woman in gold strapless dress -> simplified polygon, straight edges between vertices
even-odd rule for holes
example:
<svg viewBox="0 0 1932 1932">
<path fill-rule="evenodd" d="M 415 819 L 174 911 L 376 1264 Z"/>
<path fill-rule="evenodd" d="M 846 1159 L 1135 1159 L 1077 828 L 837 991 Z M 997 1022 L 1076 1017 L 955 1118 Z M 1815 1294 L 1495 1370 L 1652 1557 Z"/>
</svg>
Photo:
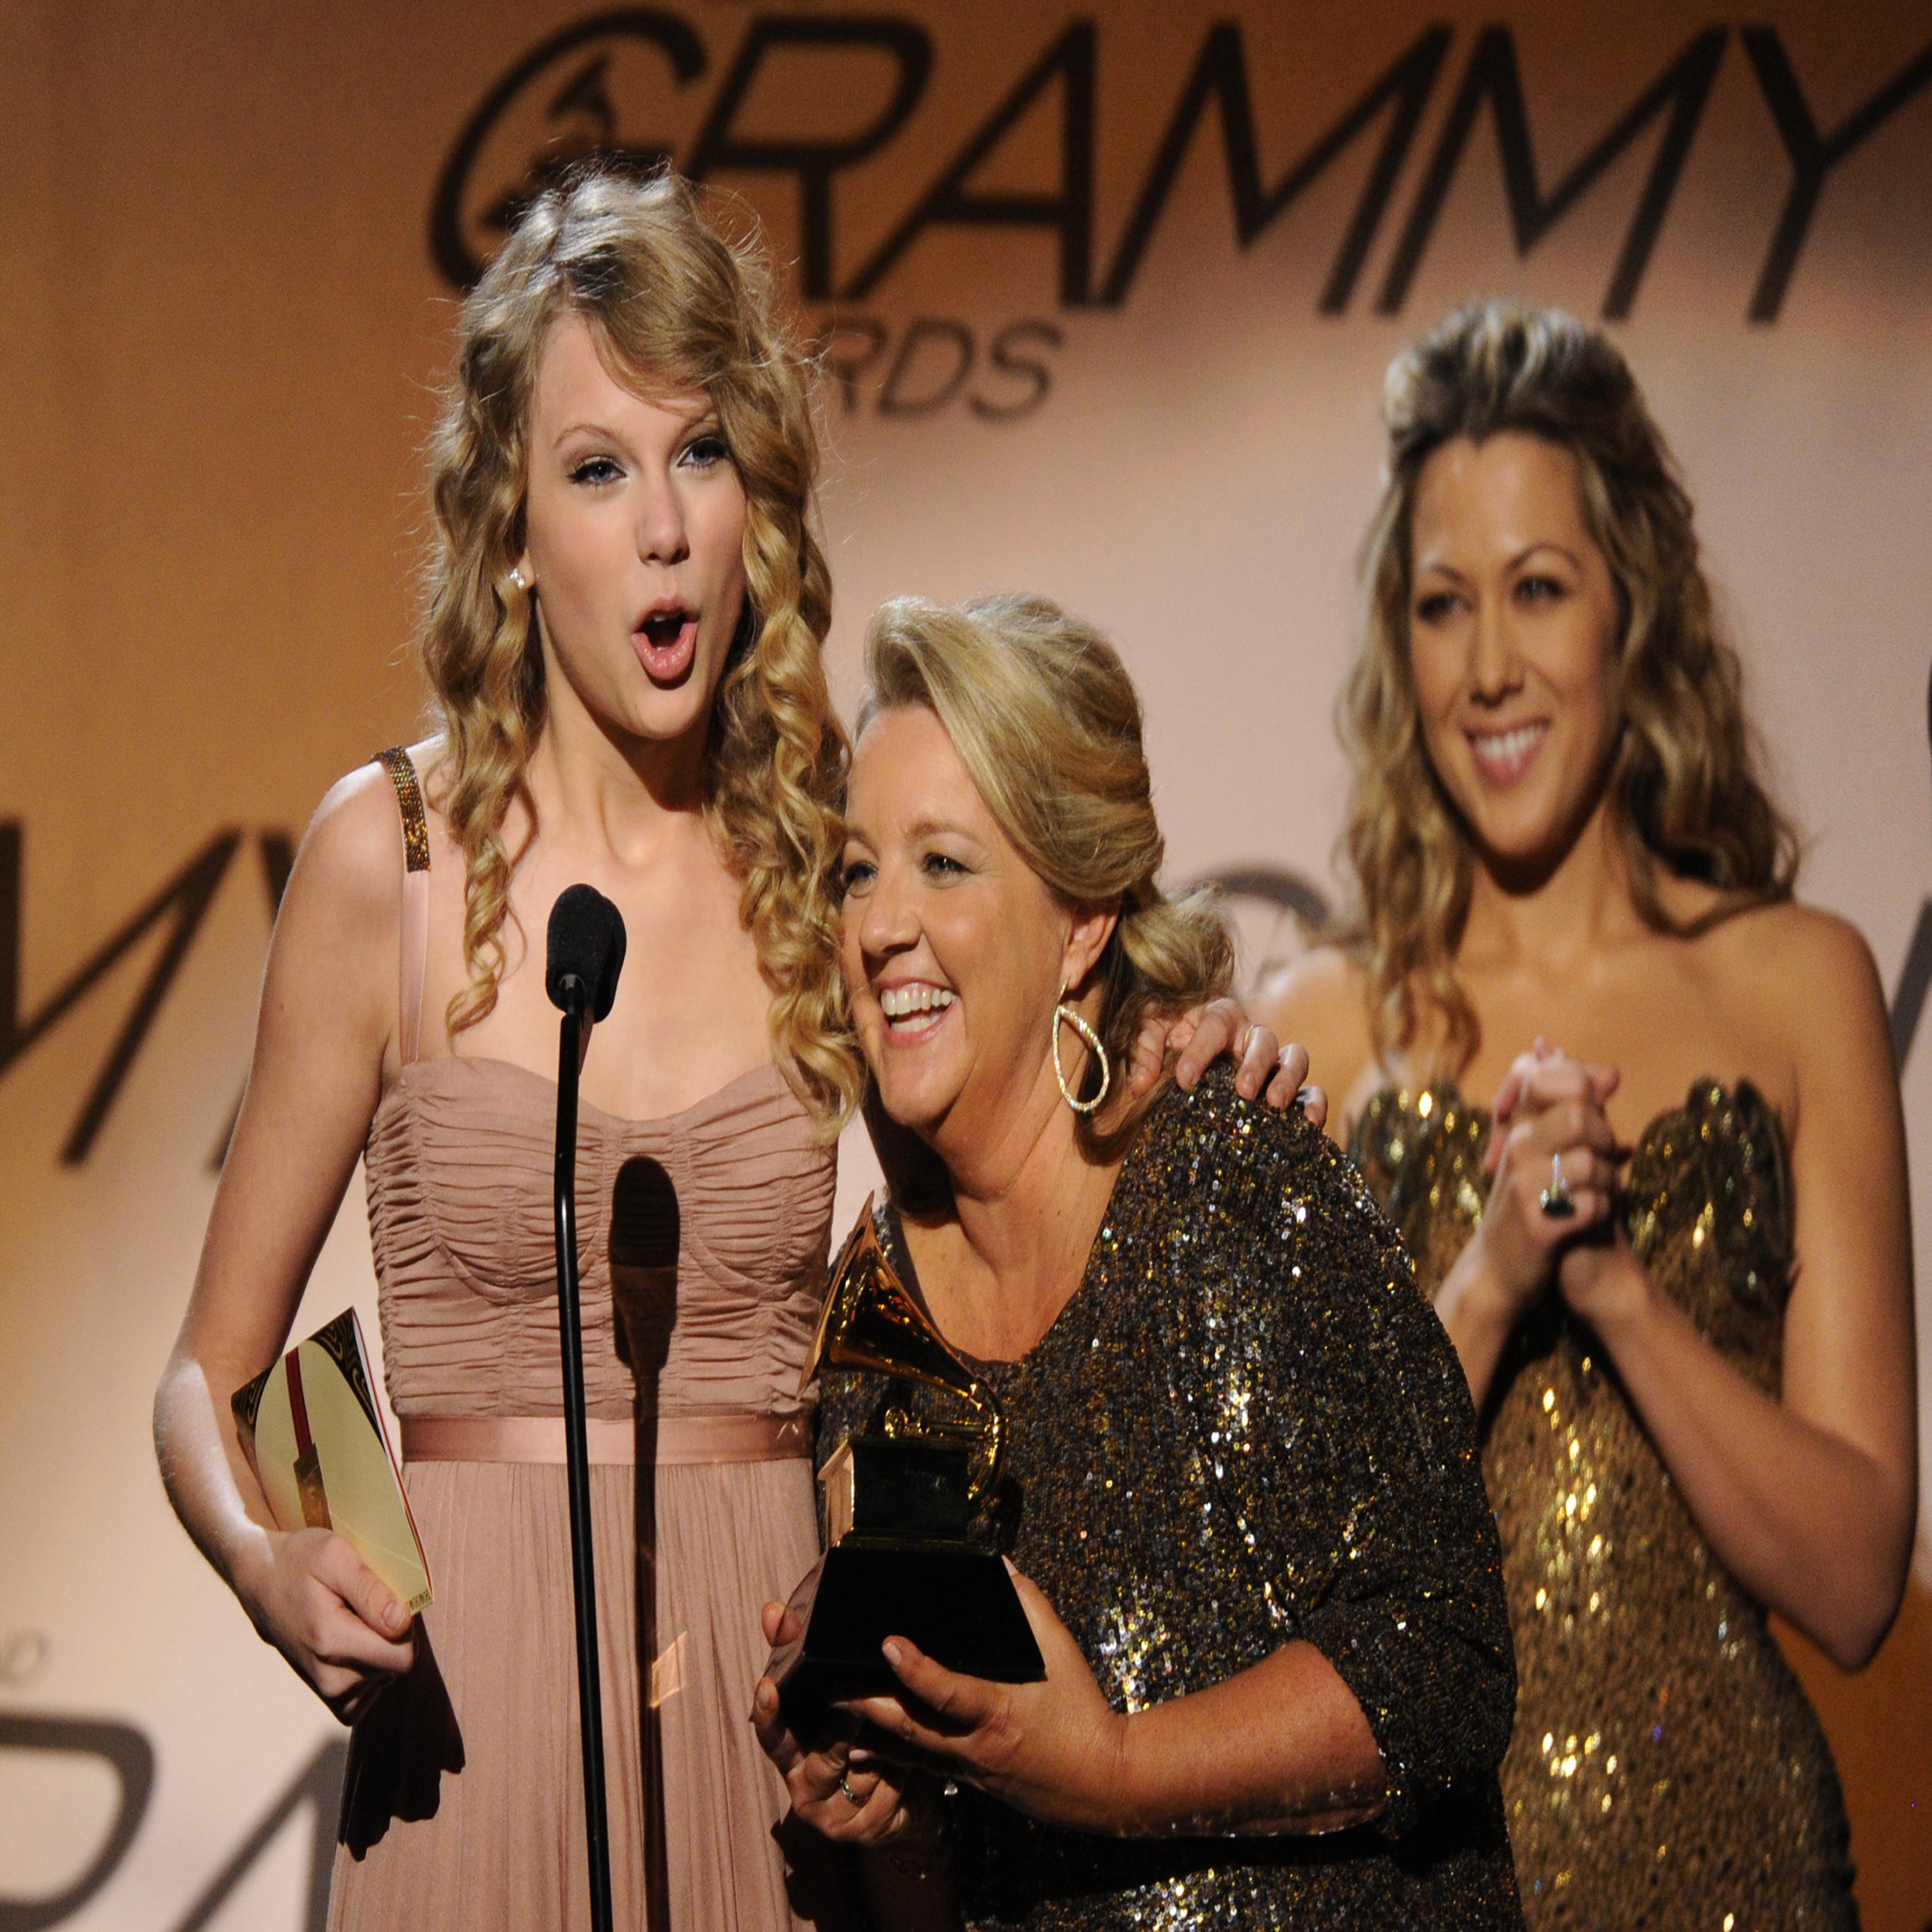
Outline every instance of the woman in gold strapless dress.
<svg viewBox="0 0 1932 1932">
<path fill-rule="evenodd" d="M 1532 1926 L 1759 1929 L 1854 1925 L 1847 1824 L 1825 1740 L 1765 1623 L 1776 1609 L 1849 1667 L 1872 1655 L 1898 1606 L 1915 1520 L 1915 1411 L 1903 1130 L 1882 1002 L 1868 950 L 1848 925 L 1792 901 L 1795 843 L 1753 774 L 1735 657 L 1715 635 L 1687 501 L 1619 351 L 1569 317 L 1498 302 L 1455 314 L 1390 370 L 1389 485 L 1363 554 L 1363 634 L 1341 709 L 1356 771 L 1347 841 L 1362 898 L 1355 942 L 1316 953 L 1289 974 L 1271 1011 L 1310 1043 L 1368 1181 L 1404 1236 L 1462 1360 L 1484 1422 L 1484 1471 L 1500 1527 L 1521 1688 L 1503 1782 L 1523 1904 Z"/>
<path fill-rule="evenodd" d="M 837 1127 L 858 1091 L 828 891 L 845 749 L 822 666 L 831 585 L 811 520 L 816 457 L 806 363 L 780 325 L 763 260 L 711 228 L 685 183 L 591 172 L 538 198 L 464 307 L 459 370 L 432 454 L 435 554 L 422 654 L 441 728 L 343 780 L 318 812 L 289 883 L 272 948 L 251 1081 L 216 1201 L 194 1297 L 156 1404 L 161 1464 L 178 1512 L 265 1635 L 355 1730 L 329 1919 L 336 1932 L 559 1932 L 588 1922 L 550 1201 L 557 1017 L 543 991 L 543 932 L 559 892 L 588 879 L 624 913 L 629 961 L 583 1072 L 578 1195 L 615 1909 L 618 1924 L 680 1932 L 779 1932 L 845 1921 L 838 1874 L 792 1865 L 775 1835 L 786 1799 L 744 1721 L 761 1661 L 757 1606 L 788 1588 L 816 1551 L 802 1368 L 824 1280 Z M 276 1532 L 234 1434 L 228 1394 L 275 1359 L 359 1156 L 365 1160 L 388 1384 L 437 1599 L 418 1627 L 339 1538 Z M 675 1271 L 639 1265 L 620 1175 L 639 1161 L 664 1170 L 679 1210 Z M 1197 1062 L 1229 1037 L 1232 1010 L 1210 1017 L 1188 1048 Z M 1243 1081 L 1254 1092 L 1273 1042 L 1254 1028 Z M 1290 1095 L 1305 1058 L 1289 1061 L 1270 1091 Z"/>
</svg>

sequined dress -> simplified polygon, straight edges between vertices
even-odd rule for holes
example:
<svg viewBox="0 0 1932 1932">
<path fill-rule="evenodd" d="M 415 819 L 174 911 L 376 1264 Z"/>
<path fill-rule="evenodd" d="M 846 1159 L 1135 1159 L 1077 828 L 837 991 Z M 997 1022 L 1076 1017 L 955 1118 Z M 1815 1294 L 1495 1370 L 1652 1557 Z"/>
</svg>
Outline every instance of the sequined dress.
<svg viewBox="0 0 1932 1932">
<path fill-rule="evenodd" d="M 956 1859 L 971 1924 L 1054 1932 L 1102 1927 L 1454 1928 L 1520 1925 L 1495 1773 L 1509 1729 L 1514 1685 L 1494 1526 L 1480 1488 L 1473 1416 L 1461 1372 L 1386 1224 L 1341 1154 L 1300 1118 L 1241 1101 L 1221 1069 L 1188 1095 L 1170 1091 L 1150 1114 L 1121 1169 L 1079 1289 L 1043 1338 L 1018 1362 L 973 1364 L 993 1387 L 1007 1420 L 1005 1467 L 986 1531 L 1053 1601 L 1116 1708 L 1131 1712 L 1232 1677 L 1296 1636 L 1317 1646 L 1360 1699 L 1388 1768 L 1388 1809 L 1375 1824 L 1324 1836 L 1102 1838 L 1041 1825 L 969 1791 L 954 1798 Z M 870 1373 L 834 1371 L 822 1388 L 821 1452 L 869 1421 L 887 1398 L 930 1414 L 944 1399 Z M 881 1240 L 910 1289 L 919 1292 L 895 1216 L 880 1213 Z"/>
<path fill-rule="evenodd" d="M 1500 1528 L 1520 1686 L 1504 1786 L 1525 1917 L 1538 1928 L 1679 1928 L 1720 1932 L 1853 1927 L 1847 1826 L 1837 1778 L 1819 1724 L 1756 1605 L 1704 1541 L 1592 1333 L 1552 1296 L 1520 1328 L 1499 1368 L 1483 1418 L 1483 1469 Z M 1733 1363 L 1767 1391 L 1777 1391 L 1793 1247 L 1785 1149 L 1777 1116 L 1755 1089 L 1704 1081 L 1646 1130 L 1633 1152 L 1620 1208 L 1626 1233 L 1651 1276 Z M 1480 1221 L 1488 1183 L 1481 1164 L 1490 1117 L 1446 1086 L 1377 1095 L 1357 1126 L 1352 1147 L 1372 1188 L 1408 1242 L 1424 1287 L 1434 1293 Z"/>
</svg>

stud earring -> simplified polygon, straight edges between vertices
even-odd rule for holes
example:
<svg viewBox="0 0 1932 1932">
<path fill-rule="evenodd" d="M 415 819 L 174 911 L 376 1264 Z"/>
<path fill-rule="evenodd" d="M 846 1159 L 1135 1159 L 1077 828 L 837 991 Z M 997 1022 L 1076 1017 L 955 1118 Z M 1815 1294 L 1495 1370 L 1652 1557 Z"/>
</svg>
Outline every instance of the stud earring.
<svg viewBox="0 0 1932 1932">
<path fill-rule="evenodd" d="M 1057 1081 L 1064 1100 L 1076 1114 L 1089 1115 L 1097 1110 L 1105 1099 L 1110 1085 L 1110 1065 L 1105 1048 L 1096 1032 L 1080 1013 L 1064 996 L 1066 990 L 1063 985 L 1052 1019 L 1052 1053 Z M 1060 1053 L 1060 1031 L 1063 1025 L 1071 1025 L 1098 1061 L 1100 1072 L 1100 1088 L 1091 1098 L 1083 1102 L 1070 1088 L 1062 1065 Z"/>
<path fill-rule="evenodd" d="M 522 566 L 518 564 L 513 567 L 509 575 L 509 583 L 518 591 L 527 592 L 533 587 Z"/>
</svg>

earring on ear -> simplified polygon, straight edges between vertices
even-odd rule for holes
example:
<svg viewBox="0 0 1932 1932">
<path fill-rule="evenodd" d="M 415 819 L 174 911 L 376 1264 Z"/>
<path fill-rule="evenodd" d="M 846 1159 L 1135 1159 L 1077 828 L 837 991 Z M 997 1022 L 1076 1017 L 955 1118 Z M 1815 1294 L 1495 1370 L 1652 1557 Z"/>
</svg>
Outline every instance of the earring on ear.
<svg viewBox="0 0 1932 1932">
<path fill-rule="evenodd" d="M 1102 1042 L 1089 1022 L 1065 997 L 1067 989 L 1063 984 L 1051 1021 L 1053 1062 L 1058 1084 L 1066 1104 L 1077 1114 L 1091 1115 L 1104 1103 L 1110 1086 L 1111 1067 Z M 1071 1025 L 1098 1061 L 1101 1084 L 1090 1099 L 1082 1101 L 1069 1087 L 1062 1063 L 1060 1054 L 1060 1031 L 1063 1025 Z"/>
<path fill-rule="evenodd" d="M 520 564 L 512 568 L 508 580 L 512 586 L 519 591 L 528 592 L 533 586 Z"/>
</svg>

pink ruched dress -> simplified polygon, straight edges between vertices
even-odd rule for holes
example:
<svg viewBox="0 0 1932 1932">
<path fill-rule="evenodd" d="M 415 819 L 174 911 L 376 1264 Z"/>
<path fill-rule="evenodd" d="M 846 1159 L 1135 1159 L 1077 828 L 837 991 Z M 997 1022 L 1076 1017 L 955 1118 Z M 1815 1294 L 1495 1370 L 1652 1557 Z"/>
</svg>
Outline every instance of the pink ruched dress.
<svg viewBox="0 0 1932 1932">
<path fill-rule="evenodd" d="M 581 1108 L 577 1157 L 583 1323 L 616 1924 L 669 1932 L 778 1932 L 844 1921 L 842 1877 L 814 1844 L 784 1836 L 785 1793 L 747 1722 L 764 1657 L 759 1607 L 789 1593 L 817 1555 L 807 1406 L 798 1387 L 825 1280 L 834 1159 L 776 1069 L 767 1065 L 675 1116 L 640 1122 Z M 330 1904 L 331 1932 L 560 1932 L 588 1925 L 570 1567 L 551 1204 L 555 1089 L 546 1079 L 504 1061 L 406 1057 L 372 1123 L 365 1157 L 387 1387 L 403 1430 L 406 1484 L 434 1583 L 416 1669 L 365 1714 L 353 1741 Z M 635 1373 L 623 1351 L 640 1311 L 616 1319 L 610 1250 L 612 1196 L 625 1162 L 656 1161 L 675 1190 L 680 1231 L 674 1291 L 665 1269 L 645 1322 L 669 1341 Z M 409 827 L 414 780 L 387 757 Z"/>
</svg>

